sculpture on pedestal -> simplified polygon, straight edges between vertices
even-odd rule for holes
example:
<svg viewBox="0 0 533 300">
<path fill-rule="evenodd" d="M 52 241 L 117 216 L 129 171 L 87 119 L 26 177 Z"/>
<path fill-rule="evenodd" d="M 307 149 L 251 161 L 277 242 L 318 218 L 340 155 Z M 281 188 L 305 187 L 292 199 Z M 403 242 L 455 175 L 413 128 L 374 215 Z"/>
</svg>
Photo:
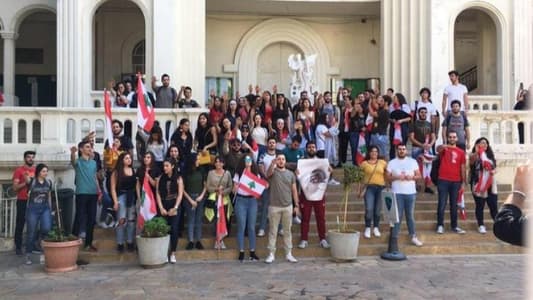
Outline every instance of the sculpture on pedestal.
<svg viewBox="0 0 533 300">
<path fill-rule="evenodd" d="M 307 91 L 311 98 L 314 91 L 318 89 L 315 78 L 314 73 L 314 67 L 316 63 L 317 55 L 315 54 L 306 56 L 302 60 L 302 56 L 299 52 L 298 54 L 291 54 L 288 59 L 288 63 L 289 67 L 294 73 L 291 79 L 290 88 L 290 93 L 289 98 L 294 101 L 297 101 L 302 91 Z"/>
</svg>

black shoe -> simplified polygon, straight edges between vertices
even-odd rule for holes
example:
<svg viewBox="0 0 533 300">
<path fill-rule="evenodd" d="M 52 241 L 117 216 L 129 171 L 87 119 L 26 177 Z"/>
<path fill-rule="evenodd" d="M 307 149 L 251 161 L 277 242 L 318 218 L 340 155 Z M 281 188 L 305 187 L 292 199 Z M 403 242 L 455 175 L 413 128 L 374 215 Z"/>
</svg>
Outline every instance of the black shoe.
<svg viewBox="0 0 533 300">
<path fill-rule="evenodd" d="M 187 246 L 186 249 L 187 250 L 192 250 L 194 247 L 194 243 L 191 241 L 190 241 Z"/>
<path fill-rule="evenodd" d="M 195 247 L 196 245 L 196 249 L 201 250 L 205 249 L 204 248 L 204 247 L 200 241 L 197 241 Z"/>
<path fill-rule="evenodd" d="M 424 191 L 426 193 L 430 194 L 434 194 L 434 192 L 431 188 L 427 187 L 426 187 Z"/>
<path fill-rule="evenodd" d="M 21 256 L 23 255 L 23 253 L 22 249 L 18 248 L 16 248 L 16 255 Z"/>
<path fill-rule="evenodd" d="M 240 251 L 239 254 L 239 258 L 238 258 L 241 263 L 243 262 L 244 258 L 244 251 Z"/>
<path fill-rule="evenodd" d="M 118 244 L 117 247 L 117 251 L 120 253 L 124 253 L 124 244 Z"/>
<path fill-rule="evenodd" d="M 250 261 L 257 261 L 261 260 L 259 258 L 255 253 L 255 251 L 250 251 Z"/>
<path fill-rule="evenodd" d="M 127 243 L 127 250 L 130 252 L 134 252 L 135 250 L 135 245 L 132 243 Z"/>
</svg>

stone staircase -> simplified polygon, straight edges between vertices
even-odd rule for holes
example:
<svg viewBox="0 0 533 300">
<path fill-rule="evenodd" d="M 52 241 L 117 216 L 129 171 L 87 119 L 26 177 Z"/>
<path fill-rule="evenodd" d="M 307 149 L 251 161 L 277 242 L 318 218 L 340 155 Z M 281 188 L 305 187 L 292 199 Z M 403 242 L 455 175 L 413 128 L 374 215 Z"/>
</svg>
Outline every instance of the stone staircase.
<svg viewBox="0 0 533 300">
<path fill-rule="evenodd" d="M 509 254 L 524 253 L 523 248 L 509 245 L 496 239 L 492 232 L 493 221 L 486 206 L 485 211 L 485 223 L 488 233 L 483 235 L 478 233 L 475 215 L 475 204 L 470 192 L 465 192 L 467 221 L 459 220 L 459 226 L 468 232 L 464 235 L 459 235 L 451 232 L 449 222 L 449 208 L 445 212 L 445 233 L 441 235 L 436 233 L 436 218 L 437 196 L 423 193 L 418 193 L 415 208 L 415 216 L 417 235 L 424 244 L 421 248 L 412 245 L 407 233 L 405 217 L 402 221 L 399 243 L 400 250 L 407 255 L 491 254 Z M 238 254 L 235 235 L 236 225 L 232 225 L 230 235 L 224 239 L 227 250 L 214 250 L 214 224 L 204 224 L 202 243 L 206 250 L 185 250 L 188 241 L 184 238 L 179 239 L 176 255 L 178 261 L 229 260 L 237 259 Z M 366 239 L 361 236 L 364 229 L 364 205 L 361 199 L 356 200 L 354 195 L 348 206 L 348 218 L 350 227 L 361 232 L 358 255 L 363 256 L 378 256 L 387 249 L 390 225 L 383 223 L 380 226 L 382 237 Z M 96 228 L 94 245 L 100 250 L 96 253 L 80 252 L 80 258 L 93 262 L 133 262 L 137 260 L 137 253 L 128 253 L 120 254 L 116 251 L 115 232 L 111 229 Z M 328 249 L 319 248 L 314 215 L 311 219 L 308 249 L 297 249 L 300 236 L 300 226 L 295 224 L 292 228 L 293 246 L 293 253 L 295 257 L 326 257 L 330 255 Z M 333 229 L 337 228 L 336 220 L 341 210 L 342 186 L 328 186 L 326 213 L 327 229 Z M 264 258 L 268 254 L 267 245 L 267 237 L 257 237 L 256 252 L 260 258 Z M 510 186 L 500 186 L 499 191 L 499 206 L 509 193 Z M 278 237 L 278 257 L 282 257 L 283 251 L 282 237 Z M 341 173 L 335 169 L 335 173 L 339 179 Z M 245 248 L 248 243 L 245 238 Z"/>
</svg>

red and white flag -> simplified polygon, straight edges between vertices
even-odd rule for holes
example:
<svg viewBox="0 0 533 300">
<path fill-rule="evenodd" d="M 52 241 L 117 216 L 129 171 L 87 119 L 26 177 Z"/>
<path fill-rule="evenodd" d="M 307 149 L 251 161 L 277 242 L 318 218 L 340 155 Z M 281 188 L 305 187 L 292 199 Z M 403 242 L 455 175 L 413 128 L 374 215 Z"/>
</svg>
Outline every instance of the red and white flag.
<svg viewBox="0 0 533 300">
<path fill-rule="evenodd" d="M 222 193 L 217 196 L 217 215 L 218 215 L 216 227 L 216 244 L 218 249 L 220 250 L 221 244 L 222 239 L 228 235 L 224 206 Z"/>
<path fill-rule="evenodd" d="M 399 123 L 395 123 L 394 126 L 393 144 L 394 146 L 401 144 L 403 140 L 402 139 L 402 135 L 401 126 Z"/>
<path fill-rule="evenodd" d="M 137 122 L 138 126 L 142 127 L 146 132 L 150 132 L 154 124 L 155 118 L 155 111 L 149 98 L 144 85 L 141 79 L 141 75 L 139 73 L 137 76 L 138 78 L 136 91 L 137 97 L 137 104 L 138 108 L 137 113 Z"/>
<path fill-rule="evenodd" d="M 144 222 L 149 220 L 153 218 L 157 213 L 155 198 L 150 185 L 149 181 L 148 176 L 144 175 L 143 186 L 141 193 L 140 206 L 138 221 L 137 224 L 138 224 L 138 228 L 142 229 L 144 225 Z"/>
<path fill-rule="evenodd" d="M 365 125 L 367 129 L 368 132 L 371 132 L 373 128 L 374 119 L 372 115 L 371 116 L 369 112 L 365 120 Z"/>
<path fill-rule="evenodd" d="M 113 142 L 112 121 L 111 101 L 110 98 L 108 91 L 104 88 L 104 99 L 105 119 L 106 120 L 105 127 L 105 137 L 109 142 L 110 146 Z"/>
<path fill-rule="evenodd" d="M 481 167 L 479 171 L 478 178 L 478 182 L 474 186 L 474 194 L 478 195 L 482 195 L 486 193 L 492 184 L 493 180 L 493 176 L 491 173 L 494 167 L 493 163 L 488 157 L 485 150 L 480 148 L 478 152 L 479 158 L 481 161 Z"/>
<path fill-rule="evenodd" d="M 365 159 L 367 152 L 367 148 L 366 144 L 365 135 L 362 131 L 359 135 L 358 143 L 356 153 L 356 161 L 357 165 L 360 165 Z"/>
<path fill-rule="evenodd" d="M 245 169 L 239 181 L 239 188 L 256 198 L 260 198 L 263 192 L 267 186 L 267 182 L 255 175 L 251 172 Z"/>
<path fill-rule="evenodd" d="M 464 188 L 461 188 L 458 193 L 457 202 L 457 207 L 459 216 L 461 219 L 462 220 L 466 220 L 465 200 L 464 197 Z"/>
</svg>

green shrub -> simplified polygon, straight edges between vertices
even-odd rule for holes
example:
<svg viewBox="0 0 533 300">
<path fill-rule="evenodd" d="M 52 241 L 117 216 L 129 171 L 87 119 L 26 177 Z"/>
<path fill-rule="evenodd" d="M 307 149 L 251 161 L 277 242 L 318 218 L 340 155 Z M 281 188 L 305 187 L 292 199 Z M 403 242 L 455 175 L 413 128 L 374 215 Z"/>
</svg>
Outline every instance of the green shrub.
<svg viewBox="0 0 533 300">
<path fill-rule="evenodd" d="M 143 230 L 141 234 L 142 237 L 154 238 L 157 237 L 162 237 L 167 235 L 170 229 L 170 227 L 165 219 L 161 217 L 155 217 L 150 220 L 145 222 Z"/>
</svg>

